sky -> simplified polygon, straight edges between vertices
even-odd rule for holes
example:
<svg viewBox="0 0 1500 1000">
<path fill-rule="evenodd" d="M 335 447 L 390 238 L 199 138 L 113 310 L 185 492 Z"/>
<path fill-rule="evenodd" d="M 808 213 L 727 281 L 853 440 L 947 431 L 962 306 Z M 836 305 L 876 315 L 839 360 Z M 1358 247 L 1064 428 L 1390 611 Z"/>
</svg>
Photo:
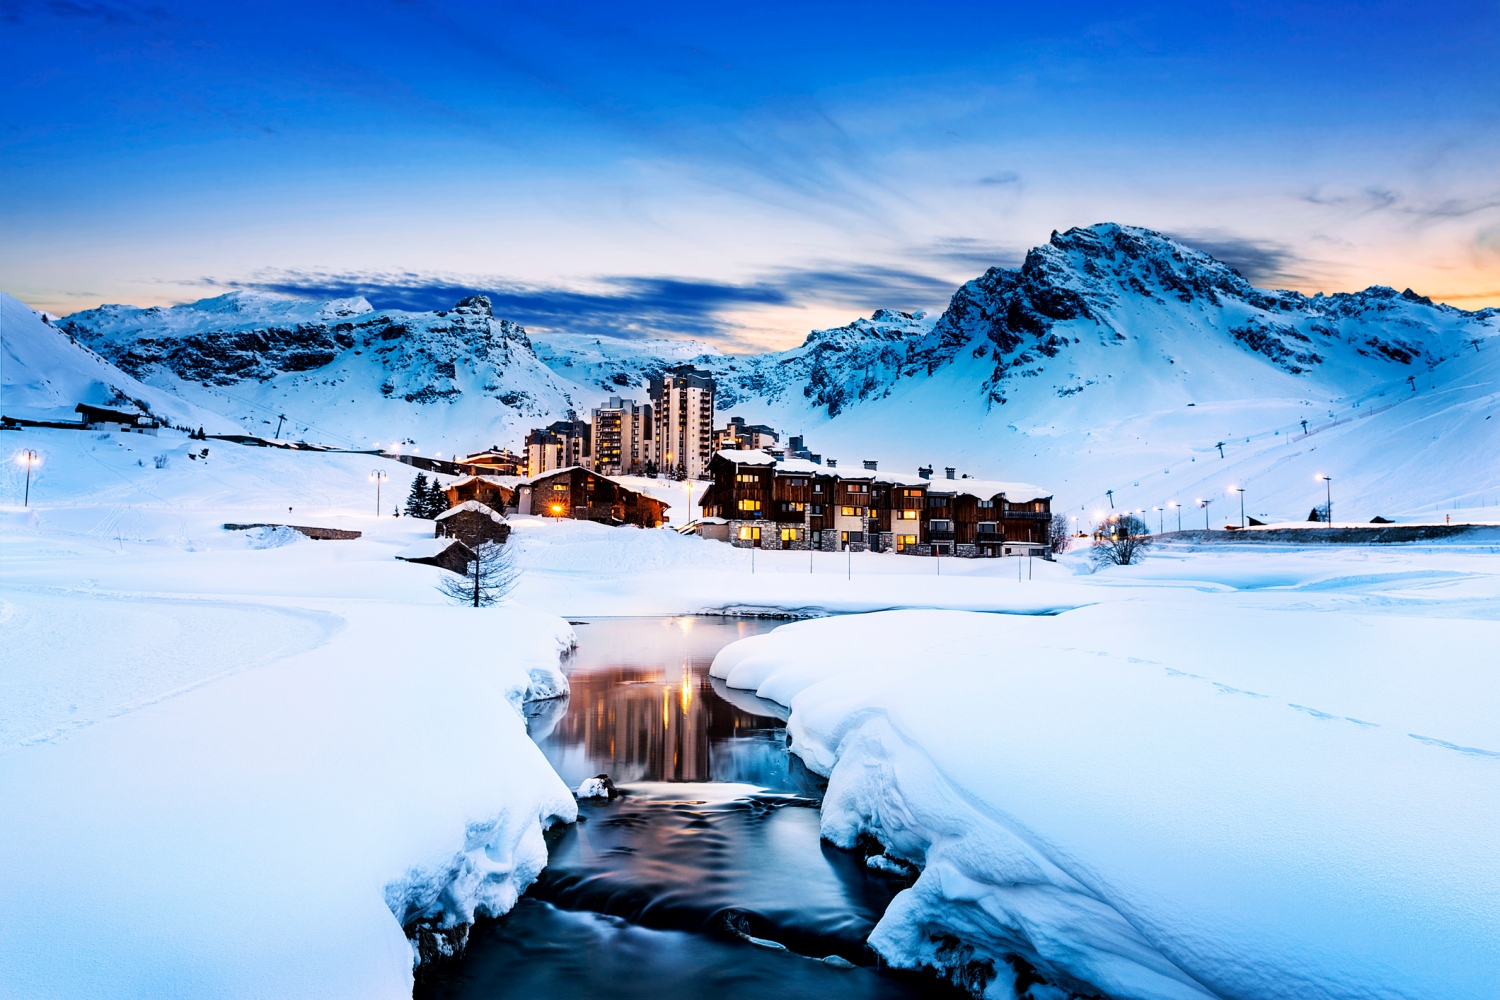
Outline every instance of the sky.
<svg viewBox="0 0 1500 1000">
<path fill-rule="evenodd" d="M 1390 284 L 1468 309 L 1500 304 L 1500 1 L 1431 3 L 835 4 L 313 2 L 219 4 L 90 0 L 0 0 L 0 288 L 58 315 L 110 301 L 162 306 L 245 288 L 316 297 L 363 294 L 377 307 L 438 308 L 479 290 L 531 331 L 703 338 L 735 352 L 780 348 L 879 308 L 942 310 L 956 286 L 993 266 L 1015 267 L 1055 230 L 1109 221 L 1161 230 L 1233 264 L 1258 285 L 1319 292 Z"/>
</svg>

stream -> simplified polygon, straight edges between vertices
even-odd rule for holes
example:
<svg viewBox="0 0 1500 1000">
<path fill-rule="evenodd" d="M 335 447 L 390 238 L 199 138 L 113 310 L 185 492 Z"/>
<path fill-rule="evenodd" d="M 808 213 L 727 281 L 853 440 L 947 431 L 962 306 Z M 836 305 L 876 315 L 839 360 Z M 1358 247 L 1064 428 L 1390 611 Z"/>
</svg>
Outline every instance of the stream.
<svg viewBox="0 0 1500 1000">
<path fill-rule="evenodd" d="M 910 880 L 867 867 L 863 852 L 840 850 L 820 840 L 819 809 L 824 782 L 786 750 L 784 710 L 747 692 L 730 690 L 707 674 L 714 656 L 727 643 L 774 628 L 779 622 L 721 617 L 597 619 L 575 624 L 580 646 L 568 665 L 570 696 L 529 705 L 528 731 L 570 788 L 597 774 L 609 774 L 621 796 L 580 801 L 579 822 L 549 832 L 549 866 L 509 915 L 474 925 L 464 956 L 422 981 L 419 997 L 438 998 L 761 998 L 769 995 L 865 998 L 967 997 L 931 976 L 885 969 L 864 942 L 890 901 Z"/>
</svg>

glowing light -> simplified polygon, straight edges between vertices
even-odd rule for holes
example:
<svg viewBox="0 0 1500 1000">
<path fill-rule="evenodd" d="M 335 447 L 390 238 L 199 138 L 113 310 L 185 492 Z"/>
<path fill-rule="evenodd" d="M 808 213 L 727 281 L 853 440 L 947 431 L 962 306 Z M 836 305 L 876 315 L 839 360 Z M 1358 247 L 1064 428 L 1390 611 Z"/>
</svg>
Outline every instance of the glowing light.
<svg viewBox="0 0 1500 1000">
<path fill-rule="evenodd" d="M 33 451 L 28 450 L 17 453 L 15 460 L 18 465 L 39 465 L 41 461 L 40 455 Z"/>
</svg>

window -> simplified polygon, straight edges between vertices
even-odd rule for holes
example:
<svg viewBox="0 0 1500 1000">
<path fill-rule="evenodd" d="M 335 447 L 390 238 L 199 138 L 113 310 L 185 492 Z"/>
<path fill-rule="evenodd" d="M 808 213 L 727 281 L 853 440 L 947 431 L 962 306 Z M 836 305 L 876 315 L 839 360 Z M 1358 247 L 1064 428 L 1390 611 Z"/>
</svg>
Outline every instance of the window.
<svg viewBox="0 0 1500 1000">
<path fill-rule="evenodd" d="M 994 504 L 994 500 L 984 500 L 982 499 L 978 501 L 977 506 L 982 509 L 993 508 Z"/>
<path fill-rule="evenodd" d="M 919 516 L 919 512 L 916 510 L 901 510 L 897 512 L 900 520 L 917 520 Z"/>
<path fill-rule="evenodd" d="M 933 519 L 930 523 L 931 530 L 936 531 L 952 531 L 952 522 L 948 520 Z"/>
<path fill-rule="evenodd" d="M 756 541 L 760 540 L 761 530 L 759 526 L 742 526 L 739 530 L 739 537 L 741 540 Z"/>
<path fill-rule="evenodd" d="M 898 535 L 896 538 L 896 552 L 904 551 L 907 547 L 917 545 L 917 535 Z"/>
<path fill-rule="evenodd" d="M 813 486 L 813 493 L 821 493 L 823 490 L 822 484 L 816 482 Z"/>
<path fill-rule="evenodd" d="M 552 485 L 552 490 L 556 492 L 567 492 L 570 488 L 569 484 L 563 483 L 556 483 Z"/>
<path fill-rule="evenodd" d="M 850 494 L 860 494 L 868 492 L 868 484 L 851 483 L 853 484 L 846 484 L 846 492 Z"/>
<path fill-rule="evenodd" d="M 805 508 L 805 504 L 798 502 L 782 502 L 782 510 L 790 512 L 802 512 Z"/>
<path fill-rule="evenodd" d="M 929 502 L 929 507 L 942 507 L 946 506 L 946 498 L 938 497 L 929 497 L 928 504 Z"/>
<path fill-rule="evenodd" d="M 802 487 L 806 485 L 806 481 L 803 479 L 798 479 L 794 478 L 789 480 L 789 485 L 792 487 Z"/>
<path fill-rule="evenodd" d="M 813 516 L 821 516 L 823 513 L 823 506 L 820 504 L 814 504 L 811 508 L 811 512 Z"/>
<path fill-rule="evenodd" d="M 815 530 L 811 532 L 811 544 L 816 546 L 821 544 L 821 538 L 822 532 L 819 530 Z"/>
<path fill-rule="evenodd" d="M 782 528 L 780 531 L 780 537 L 783 542 L 788 542 L 795 541 L 799 535 L 798 529 L 794 528 Z"/>
<path fill-rule="evenodd" d="M 746 499 L 740 499 L 737 503 L 738 510 L 745 512 L 759 512 L 761 509 L 761 501 Z"/>
<path fill-rule="evenodd" d="M 759 477 L 752 473 L 741 473 L 736 475 L 736 482 L 741 483 L 759 483 Z"/>
<path fill-rule="evenodd" d="M 852 506 L 841 506 L 840 511 L 841 515 L 849 517 L 857 516 L 861 516 L 860 508 Z"/>
<path fill-rule="evenodd" d="M 909 498 L 918 498 L 922 496 L 922 491 L 919 489 L 907 489 L 903 491 L 903 495 Z"/>
<path fill-rule="evenodd" d="M 982 521 L 977 523 L 977 531 L 982 534 L 994 534 L 997 530 L 997 522 L 989 521 Z"/>
</svg>

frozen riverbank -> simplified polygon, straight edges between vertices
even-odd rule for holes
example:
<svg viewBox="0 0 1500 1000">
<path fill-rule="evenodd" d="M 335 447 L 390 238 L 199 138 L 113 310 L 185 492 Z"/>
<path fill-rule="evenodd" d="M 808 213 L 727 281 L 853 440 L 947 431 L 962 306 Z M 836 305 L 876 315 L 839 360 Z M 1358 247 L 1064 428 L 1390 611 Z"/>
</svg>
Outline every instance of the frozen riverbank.
<svg viewBox="0 0 1500 1000">
<path fill-rule="evenodd" d="M 440 570 L 397 562 L 390 554 L 424 523 L 366 516 L 367 538 L 351 542 L 296 540 L 266 549 L 220 523 L 264 519 L 286 495 L 301 509 L 313 493 L 325 506 L 318 519 L 349 523 L 366 494 L 368 459 L 350 456 L 302 456 L 239 448 L 188 461 L 182 436 L 112 438 L 58 431 L 42 437 L 47 473 L 28 508 L 0 509 L 0 859 L 0 997 L 411 997 L 413 952 L 402 925 L 423 918 L 440 924 L 507 910 L 547 861 L 543 827 L 575 816 L 574 800 L 526 733 L 519 705 L 530 694 L 566 687 L 558 663 L 575 638 L 565 620 L 520 606 L 482 611 L 445 605 L 433 586 Z M 151 452 L 170 455 L 164 470 L 150 462 Z"/>
<path fill-rule="evenodd" d="M 1007 956 L 1018 956 L 1060 986 L 1125 998 L 1420 997 L 1487 998 L 1500 994 L 1500 861 L 1492 842 L 1500 817 L 1500 728 L 1489 709 L 1500 696 L 1500 674 L 1487 654 L 1500 636 L 1495 620 L 1320 612 L 1301 594 L 1302 610 L 1253 606 L 1202 593 L 1176 601 L 1114 601 L 1047 618 L 911 611 L 798 623 L 728 646 L 715 661 L 713 675 L 790 707 L 794 748 L 813 769 L 830 776 L 822 832 L 836 844 L 851 844 L 865 831 L 925 869 L 915 886 L 892 903 L 870 942 L 896 965 L 938 965 L 1009 998 L 1015 978 Z"/>
</svg>

